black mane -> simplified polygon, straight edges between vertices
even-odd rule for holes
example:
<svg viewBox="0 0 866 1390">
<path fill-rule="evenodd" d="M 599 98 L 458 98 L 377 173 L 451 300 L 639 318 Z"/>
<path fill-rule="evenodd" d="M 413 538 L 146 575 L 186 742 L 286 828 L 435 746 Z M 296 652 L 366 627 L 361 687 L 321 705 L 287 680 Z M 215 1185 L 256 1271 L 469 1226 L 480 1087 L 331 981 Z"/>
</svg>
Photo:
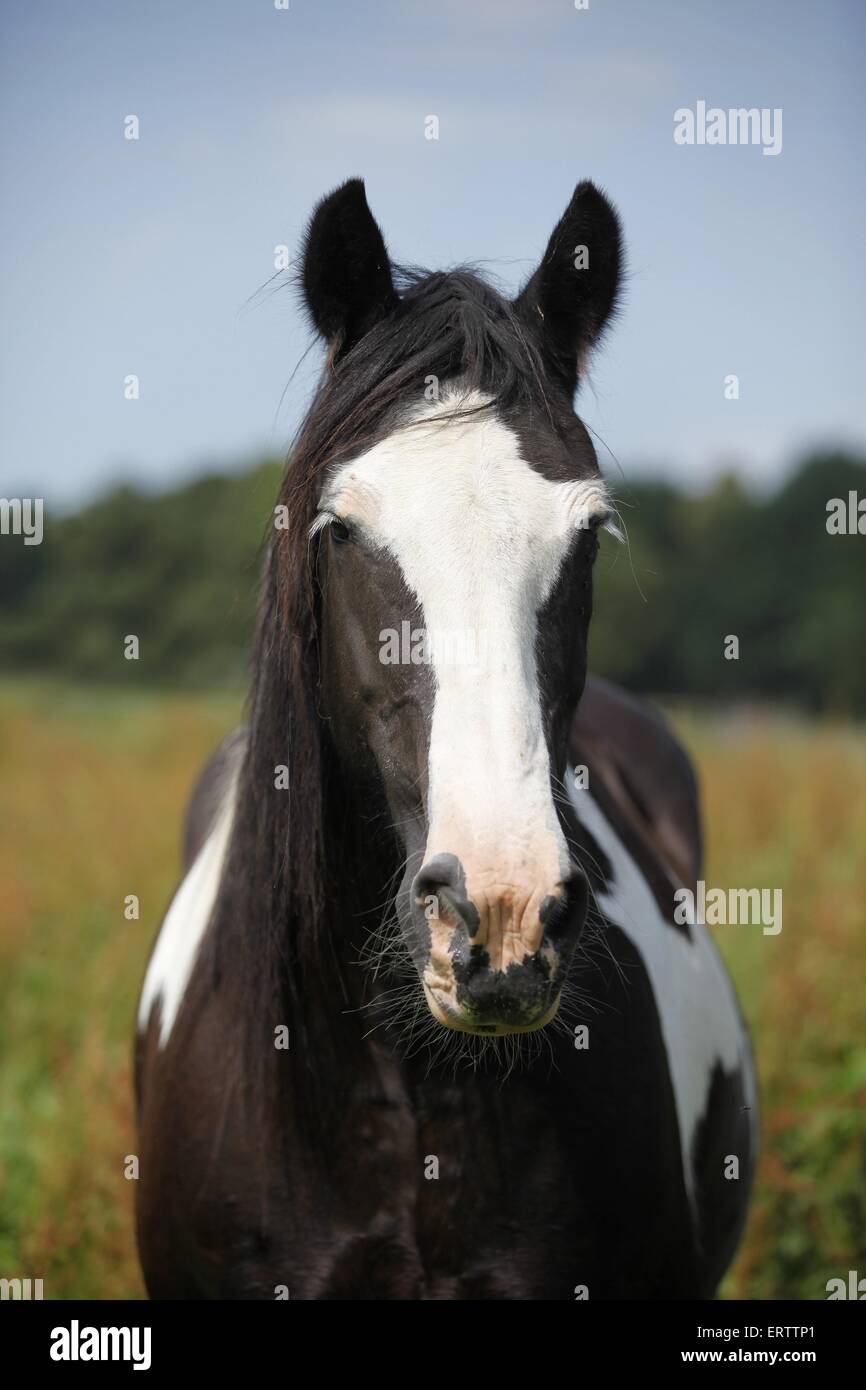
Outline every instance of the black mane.
<svg viewBox="0 0 866 1390">
<path fill-rule="evenodd" d="M 328 846 L 347 843 L 351 789 L 340 785 L 318 706 L 320 593 L 316 575 L 317 538 L 309 538 L 323 475 L 332 464 L 351 458 L 403 424 L 434 376 L 440 387 L 457 379 L 463 389 L 484 392 L 501 415 L 527 411 L 555 424 L 540 351 L 511 303 L 469 268 L 444 273 L 401 269 L 399 306 L 339 360 L 329 356 L 314 400 L 290 454 L 277 501 L 289 520 L 267 540 L 248 712 L 248 745 L 238 788 L 236 817 L 214 924 L 205 941 L 208 989 L 227 990 L 241 1023 L 237 1054 L 228 1060 L 243 1092 L 265 1095 L 269 1090 L 250 1079 L 274 1063 L 273 1030 L 279 1024 L 289 1025 L 295 1062 L 285 1070 L 308 1084 L 294 1087 L 294 1116 L 314 1122 L 328 1112 L 328 1097 L 321 1095 L 315 1078 L 332 1073 L 323 1061 L 354 1021 L 344 1013 L 350 1000 L 334 939 L 362 892 L 361 885 L 344 884 L 345 866 L 330 863 Z M 382 806 L 383 875 L 400 851 L 389 839 Z M 275 788 L 276 767 L 288 766 L 288 790 Z M 381 900 L 385 882 L 371 886 Z"/>
</svg>

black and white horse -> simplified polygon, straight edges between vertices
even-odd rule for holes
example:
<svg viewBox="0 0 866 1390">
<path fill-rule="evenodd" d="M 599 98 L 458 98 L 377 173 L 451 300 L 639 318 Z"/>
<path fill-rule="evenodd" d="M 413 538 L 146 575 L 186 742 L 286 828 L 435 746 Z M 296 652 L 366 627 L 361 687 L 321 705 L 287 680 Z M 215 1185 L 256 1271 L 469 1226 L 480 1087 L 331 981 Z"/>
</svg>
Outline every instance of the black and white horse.
<svg viewBox="0 0 866 1390">
<path fill-rule="evenodd" d="M 140 999 L 136 1065 L 139 1134 L 138 1245 L 152 1297 L 431 1299 L 709 1298 L 736 1249 L 747 1207 L 754 1156 L 755 1086 L 748 1042 L 731 985 L 703 926 L 677 924 L 674 893 L 701 872 L 695 780 L 686 755 L 649 707 L 585 674 L 593 560 L 613 510 L 587 431 L 571 407 L 579 377 L 615 306 L 622 258 L 618 216 L 592 183 L 580 183 L 527 287 L 511 302 L 469 271 L 422 275 L 393 267 L 359 180 L 349 181 L 318 205 L 304 246 L 303 291 L 313 323 L 328 345 L 326 369 L 288 466 L 276 511 L 261 600 L 248 726 L 223 745 L 193 793 L 186 833 L 186 873 L 160 930 Z"/>
</svg>

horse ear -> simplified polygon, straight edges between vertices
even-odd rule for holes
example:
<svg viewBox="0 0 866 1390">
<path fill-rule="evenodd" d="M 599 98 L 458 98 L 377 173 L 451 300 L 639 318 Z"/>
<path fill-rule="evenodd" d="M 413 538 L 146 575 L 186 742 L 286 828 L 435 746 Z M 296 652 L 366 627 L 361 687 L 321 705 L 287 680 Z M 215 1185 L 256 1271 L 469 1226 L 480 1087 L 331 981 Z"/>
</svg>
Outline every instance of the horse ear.
<svg viewBox="0 0 866 1390">
<path fill-rule="evenodd" d="M 612 205 L 590 181 L 578 183 L 568 207 L 552 233 L 541 263 L 516 300 L 516 309 L 538 338 L 549 367 L 572 394 L 584 369 L 588 353 L 598 340 L 615 309 L 622 263 L 622 241 L 619 219 Z"/>
<path fill-rule="evenodd" d="M 399 302 L 393 283 L 390 262 L 382 234 L 368 207 L 363 180 L 354 177 L 321 200 L 313 213 L 304 243 L 302 281 L 304 297 L 314 327 L 330 344 L 336 355 L 348 350 Z"/>
</svg>

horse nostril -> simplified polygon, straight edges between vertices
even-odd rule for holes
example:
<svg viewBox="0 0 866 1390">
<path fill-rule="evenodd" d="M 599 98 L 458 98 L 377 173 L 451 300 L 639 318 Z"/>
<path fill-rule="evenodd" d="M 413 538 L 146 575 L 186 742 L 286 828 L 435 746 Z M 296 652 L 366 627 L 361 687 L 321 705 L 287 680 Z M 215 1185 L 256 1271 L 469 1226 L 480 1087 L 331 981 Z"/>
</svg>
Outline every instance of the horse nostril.
<svg viewBox="0 0 866 1390">
<path fill-rule="evenodd" d="M 546 934 L 553 939 L 567 927 L 576 925 L 578 929 L 582 926 L 588 901 L 588 884 L 585 874 L 577 868 L 561 885 L 561 894 L 557 896 L 549 895 L 544 898 L 539 911 L 539 917 Z"/>
<path fill-rule="evenodd" d="M 425 916 L 434 920 L 443 920 L 453 925 L 463 925 L 471 939 L 477 934 L 480 924 L 480 919 L 478 911 L 474 904 L 459 891 L 446 884 L 431 885 L 424 897 Z"/>
<path fill-rule="evenodd" d="M 477 934 L 480 923 L 478 910 L 468 898 L 465 889 L 465 876 L 457 859 L 454 855 L 441 854 L 435 856 L 419 870 L 413 884 L 413 896 L 416 911 L 423 912 L 427 920 L 450 920 L 453 925 L 463 924 L 471 938 Z"/>
<path fill-rule="evenodd" d="M 456 856 L 445 854 L 438 854 L 422 865 L 414 881 L 413 889 L 415 896 L 433 894 L 442 889 L 451 888 L 463 891 L 465 880 Z"/>
<path fill-rule="evenodd" d="M 551 941 L 555 941 L 568 925 L 572 916 L 572 909 L 567 897 L 548 895 L 542 903 L 539 913 L 540 920 L 546 937 Z"/>
</svg>

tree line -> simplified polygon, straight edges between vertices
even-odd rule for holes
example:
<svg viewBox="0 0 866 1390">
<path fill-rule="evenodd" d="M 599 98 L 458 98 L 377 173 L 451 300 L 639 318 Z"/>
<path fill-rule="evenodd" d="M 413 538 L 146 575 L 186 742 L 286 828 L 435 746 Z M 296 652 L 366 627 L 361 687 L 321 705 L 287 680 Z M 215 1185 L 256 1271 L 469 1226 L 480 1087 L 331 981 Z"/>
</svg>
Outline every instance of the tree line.
<svg viewBox="0 0 866 1390">
<path fill-rule="evenodd" d="M 866 535 L 857 531 L 858 514 L 866 533 L 866 460 L 836 451 L 813 453 L 771 492 L 757 492 L 732 473 L 697 495 L 662 480 L 635 480 L 615 486 L 627 544 L 604 533 L 595 571 L 595 611 L 590 636 L 590 668 L 641 693 L 732 701 L 771 700 L 823 713 L 866 714 Z M 6 673 L 43 673 L 91 681 L 197 687 L 230 686 L 245 680 L 263 542 L 271 524 L 281 466 L 267 460 L 235 474 L 212 474 L 157 495 L 122 485 L 71 515 L 54 517 L 46 502 L 43 543 L 25 546 L 17 535 L 0 536 L 0 668 Z M 125 661 L 122 644 L 129 633 L 139 636 L 140 660 Z"/>
</svg>

